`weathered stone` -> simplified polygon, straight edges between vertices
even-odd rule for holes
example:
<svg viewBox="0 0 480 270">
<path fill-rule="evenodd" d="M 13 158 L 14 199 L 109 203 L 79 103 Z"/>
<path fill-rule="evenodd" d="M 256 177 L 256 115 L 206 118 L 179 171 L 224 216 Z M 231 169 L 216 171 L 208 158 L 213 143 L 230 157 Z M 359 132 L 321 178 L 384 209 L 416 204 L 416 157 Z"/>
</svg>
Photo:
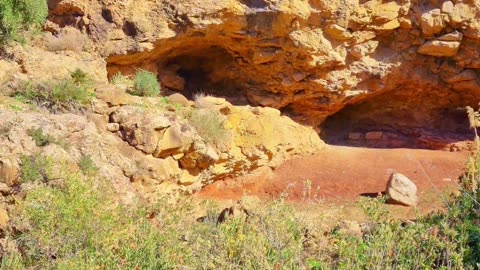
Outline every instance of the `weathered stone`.
<svg viewBox="0 0 480 270">
<path fill-rule="evenodd" d="M 393 202 L 401 204 L 408 206 L 416 206 L 418 202 L 417 192 L 417 188 L 415 184 L 409 179 L 405 176 L 399 173 L 393 173 L 390 177 L 389 181 L 388 181 L 386 190 L 386 194 Z"/>
<path fill-rule="evenodd" d="M 442 13 L 450 14 L 452 13 L 454 9 L 454 5 L 452 1 L 446 1 L 442 3 L 441 9 Z"/>
<path fill-rule="evenodd" d="M 106 128 L 107 128 L 108 131 L 112 132 L 116 132 L 120 129 L 120 125 L 117 123 L 108 123 Z"/>
<path fill-rule="evenodd" d="M 184 145 L 184 140 L 180 131 L 173 127 L 169 127 L 165 132 L 162 139 L 159 142 L 155 151 L 153 155 L 156 157 L 160 157 L 160 158 L 168 156 L 173 154 L 177 154 L 179 151 Z"/>
<path fill-rule="evenodd" d="M 429 36 L 440 33 L 443 29 L 445 27 L 444 18 L 441 14 L 441 10 L 439 9 L 434 9 L 422 14 L 421 21 L 422 32 L 426 35 Z"/>
<path fill-rule="evenodd" d="M 3 207 L 0 207 L 0 229 L 5 229 L 7 227 L 8 223 L 10 220 L 10 218 L 6 209 L 5 210 L 5 206 L 1 206 Z"/>
<path fill-rule="evenodd" d="M 384 23 L 396 19 L 399 15 L 399 13 L 401 6 L 397 4 L 398 3 L 394 1 L 386 3 L 375 5 L 374 10 L 374 17 L 376 22 Z"/>
<path fill-rule="evenodd" d="M 113 106 L 132 104 L 132 98 L 124 91 L 114 86 L 109 84 L 104 84 L 106 85 L 102 85 L 98 86 L 95 90 L 97 98 L 107 103 L 108 105 Z"/>
<path fill-rule="evenodd" d="M 176 93 L 169 96 L 168 99 L 169 102 L 174 104 L 188 107 L 190 105 L 189 101 L 186 97 L 179 93 Z"/>
<path fill-rule="evenodd" d="M 183 91 L 185 87 L 185 79 L 175 73 L 176 72 L 170 71 L 164 71 L 159 74 L 159 78 L 161 85 L 171 89 L 175 91 Z"/>
<path fill-rule="evenodd" d="M 18 169 L 16 165 L 16 161 L 13 159 L 6 158 L 2 158 L 1 160 L 0 158 L 0 182 L 4 183 L 10 186 L 14 185 L 18 177 Z"/>
<path fill-rule="evenodd" d="M 462 41 L 463 37 L 463 34 L 461 32 L 457 31 L 453 31 L 453 32 L 443 35 L 437 38 L 437 40 L 444 41 Z"/>
<path fill-rule="evenodd" d="M 346 29 L 336 24 L 332 24 L 328 26 L 325 31 L 329 36 L 337 40 L 343 41 L 348 40 L 353 38 L 353 35 Z"/>
<path fill-rule="evenodd" d="M 182 185 L 191 185 L 197 182 L 200 178 L 198 173 L 196 174 L 195 175 L 186 170 L 183 170 L 182 174 L 179 180 L 179 183 Z"/>
<path fill-rule="evenodd" d="M 439 57 L 451 57 L 456 55 L 460 46 L 460 42 L 456 41 L 447 41 L 433 40 L 427 42 L 420 46 L 417 51 L 420 55 L 421 54 Z"/>
</svg>

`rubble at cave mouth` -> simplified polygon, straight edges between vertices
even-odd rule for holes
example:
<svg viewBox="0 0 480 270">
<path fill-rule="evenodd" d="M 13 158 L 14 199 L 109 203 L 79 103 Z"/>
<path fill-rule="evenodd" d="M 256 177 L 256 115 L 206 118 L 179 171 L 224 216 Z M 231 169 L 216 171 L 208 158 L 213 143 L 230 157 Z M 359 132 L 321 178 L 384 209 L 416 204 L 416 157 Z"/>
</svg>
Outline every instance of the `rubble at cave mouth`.
<svg viewBox="0 0 480 270">
<path fill-rule="evenodd" d="M 478 104 L 478 101 L 454 92 L 439 89 L 417 93 L 403 90 L 381 95 L 359 102 L 347 105 L 340 111 L 326 119 L 321 128 L 321 138 L 329 144 L 377 148 L 412 148 L 455 151 L 470 149 L 473 133 L 469 128 L 469 124 L 465 108 L 467 105 Z M 439 96 L 446 97 L 440 100 Z"/>
</svg>

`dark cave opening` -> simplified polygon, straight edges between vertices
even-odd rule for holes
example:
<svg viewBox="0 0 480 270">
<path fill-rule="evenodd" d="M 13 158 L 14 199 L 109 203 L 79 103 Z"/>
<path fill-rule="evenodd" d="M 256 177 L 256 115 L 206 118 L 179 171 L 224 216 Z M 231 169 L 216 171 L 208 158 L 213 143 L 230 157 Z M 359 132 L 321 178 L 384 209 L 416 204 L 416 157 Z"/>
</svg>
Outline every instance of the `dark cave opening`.
<svg viewBox="0 0 480 270">
<path fill-rule="evenodd" d="M 321 126 L 321 136 L 324 141 L 330 144 L 362 147 L 381 148 L 412 148 L 455 151 L 466 147 L 473 138 L 473 133 L 470 128 L 465 106 L 477 103 L 456 92 L 438 89 L 433 91 L 423 91 L 405 90 L 382 94 L 359 102 L 347 105 L 341 110 L 328 118 Z"/>
<path fill-rule="evenodd" d="M 249 103 L 245 93 L 245 85 L 241 79 L 241 71 L 236 63 L 234 58 L 226 49 L 216 46 L 188 51 L 172 57 L 165 61 L 159 64 L 159 78 L 162 84 L 172 92 L 179 92 L 189 99 L 194 99 L 196 94 L 202 94 L 225 98 L 231 103 L 235 105 L 245 105 Z M 183 81 L 181 87 L 170 87 L 169 81 L 174 77 Z"/>
</svg>

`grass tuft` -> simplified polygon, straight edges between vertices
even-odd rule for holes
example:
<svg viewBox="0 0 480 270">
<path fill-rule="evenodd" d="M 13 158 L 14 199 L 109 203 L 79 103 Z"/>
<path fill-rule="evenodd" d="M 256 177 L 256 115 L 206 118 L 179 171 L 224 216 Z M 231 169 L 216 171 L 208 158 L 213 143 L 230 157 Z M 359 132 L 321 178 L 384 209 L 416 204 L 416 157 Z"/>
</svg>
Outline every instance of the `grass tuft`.
<svg viewBox="0 0 480 270">
<path fill-rule="evenodd" d="M 160 93 L 161 87 L 155 75 L 151 72 L 143 70 L 138 70 L 135 75 L 134 79 L 133 84 L 132 94 L 140 96 L 153 97 L 158 96 Z"/>
</svg>

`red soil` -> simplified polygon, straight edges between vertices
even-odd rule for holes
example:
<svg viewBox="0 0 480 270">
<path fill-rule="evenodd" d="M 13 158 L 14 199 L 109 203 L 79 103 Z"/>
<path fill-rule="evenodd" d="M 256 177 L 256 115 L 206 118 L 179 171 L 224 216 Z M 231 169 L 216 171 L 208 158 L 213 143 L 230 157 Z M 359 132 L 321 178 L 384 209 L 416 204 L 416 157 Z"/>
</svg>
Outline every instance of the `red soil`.
<svg viewBox="0 0 480 270">
<path fill-rule="evenodd" d="M 459 177 L 463 172 L 468 152 L 451 152 L 415 149 L 378 149 L 335 146 L 328 146 L 323 150 L 312 156 L 296 158 L 286 162 L 271 173 L 259 173 L 236 179 L 229 179 L 217 182 L 203 189 L 197 196 L 202 199 L 233 200 L 239 200 L 244 194 L 255 195 L 261 198 L 272 197 L 278 197 L 283 192 L 287 191 L 291 200 L 300 201 L 304 198 L 305 184 L 306 180 L 311 181 L 311 196 L 321 200 L 331 201 L 338 200 L 353 200 L 362 195 L 368 195 L 373 196 L 379 192 L 384 192 L 387 180 L 392 172 L 398 172 L 405 175 L 415 182 L 420 193 L 428 192 L 438 194 L 443 190 L 457 186 Z"/>
</svg>

